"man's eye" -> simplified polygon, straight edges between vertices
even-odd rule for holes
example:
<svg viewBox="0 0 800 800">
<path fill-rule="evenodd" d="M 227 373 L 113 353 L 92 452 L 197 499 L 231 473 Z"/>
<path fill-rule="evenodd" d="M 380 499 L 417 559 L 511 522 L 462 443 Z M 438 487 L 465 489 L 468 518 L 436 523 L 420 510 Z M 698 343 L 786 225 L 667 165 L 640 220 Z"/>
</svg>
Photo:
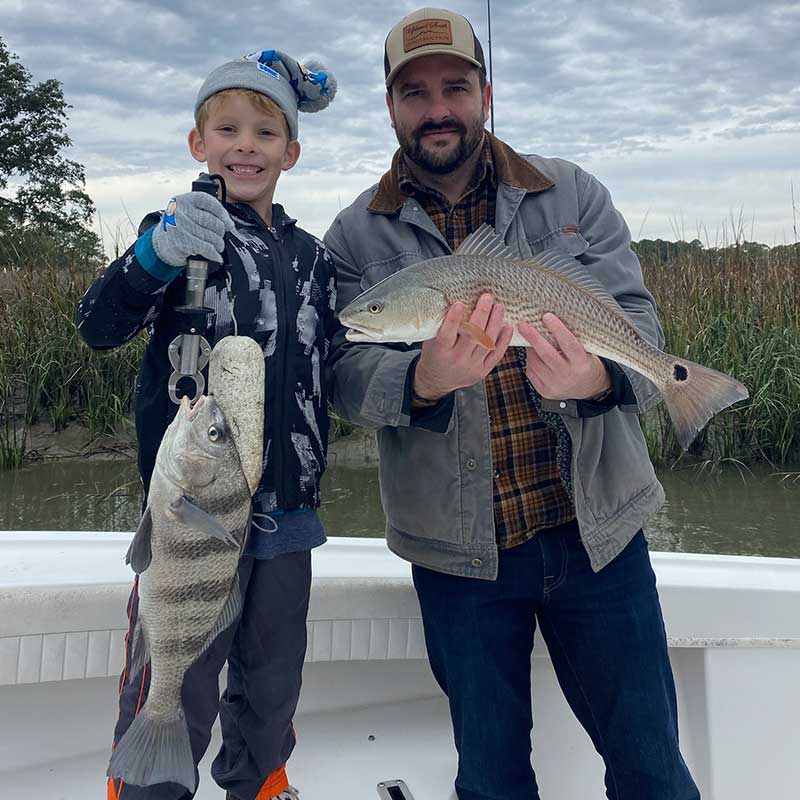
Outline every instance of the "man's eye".
<svg viewBox="0 0 800 800">
<path fill-rule="evenodd" d="M 406 98 L 417 97 L 422 95 L 422 90 L 412 90 L 414 91 L 409 91 L 404 94 L 405 99 Z"/>
</svg>

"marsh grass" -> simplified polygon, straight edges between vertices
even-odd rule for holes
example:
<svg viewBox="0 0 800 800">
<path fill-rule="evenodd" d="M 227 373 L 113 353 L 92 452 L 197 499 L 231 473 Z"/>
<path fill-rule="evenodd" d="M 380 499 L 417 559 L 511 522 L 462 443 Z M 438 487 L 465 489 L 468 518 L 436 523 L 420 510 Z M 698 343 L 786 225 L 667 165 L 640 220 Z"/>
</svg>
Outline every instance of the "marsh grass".
<svg viewBox="0 0 800 800">
<path fill-rule="evenodd" d="M 757 244 L 744 243 L 722 248 L 687 248 L 664 261 L 647 251 L 640 253 L 646 284 L 656 298 L 669 352 L 733 375 L 748 387 L 750 398 L 715 416 L 690 448 L 690 455 L 702 462 L 720 463 L 725 460 L 762 461 L 781 465 L 800 455 L 800 244 L 769 249 Z M 643 416 L 643 425 L 653 460 L 659 464 L 670 464 L 682 456 L 664 406 Z"/>
<path fill-rule="evenodd" d="M 800 459 L 800 244 L 773 248 L 747 243 L 705 249 L 700 243 L 640 242 L 637 246 L 647 285 L 656 298 L 668 351 L 733 375 L 748 387 L 751 398 L 717 415 L 700 434 L 687 455 L 682 453 L 663 405 L 643 416 L 642 423 L 651 456 L 656 464 L 694 463 L 711 470 L 724 463 L 743 464 L 762 461 L 780 466 Z M 90 268 L 47 261 L 26 264 L 12 271 L 0 272 L 0 329 L 4 338 L 0 350 L 0 467 L 20 466 L 25 456 L 28 432 L 33 422 L 47 420 L 57 430 L 76 420 L 97 434 L 113 433 L 129 416 L 135 377 L 144 344 L 144 335 L 122 348 L 104 352 L 92 352 L 81 340 L 74 323 L 76 305 L 96 273 Z M 351 432 L 354 426 L 332 413 L 331 440 Z"/>
<path fill-rule="evenodd" d="M 46 264 L 39 268 L 25 268 L 3 275 L 0 284 L 0 329 L 3 333 L 3 345 L 0 351 L 0 467 L 18 466 L 24 457 L 28 432 L 35 421 L 49 421 L 55 431 L 62 429 L 70 422 L 79 421 L 96 434 L 111 434 L 121 425 L 130 407 L 136 372 L 144 342 L 141 337 L 124 347 L 108 352 L 94 352 L 82 342 L 75 326 L 75 311 L 78 301 L 95 276 L 88 268 L 65 268 Z"/>
</svg>

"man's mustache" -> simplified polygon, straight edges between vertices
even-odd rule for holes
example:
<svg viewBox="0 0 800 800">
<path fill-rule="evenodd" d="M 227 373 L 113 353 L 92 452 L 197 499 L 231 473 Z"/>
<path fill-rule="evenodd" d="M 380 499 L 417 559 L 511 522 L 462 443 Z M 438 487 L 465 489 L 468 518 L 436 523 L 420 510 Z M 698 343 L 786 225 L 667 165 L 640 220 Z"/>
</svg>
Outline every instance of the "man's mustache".
<svg viewBox="0 0 800 800">
<path fill-rule="evenodd" d="M 453 118 L 437 122 L 426 122 L 421 125 L 415 130 L 414 135 L 418 141 L 425 135 L 429 133 L 446 130 L 454 130 L 463 136 L 466 134 L 466 127 L 459 121 Z"/>
</svg>

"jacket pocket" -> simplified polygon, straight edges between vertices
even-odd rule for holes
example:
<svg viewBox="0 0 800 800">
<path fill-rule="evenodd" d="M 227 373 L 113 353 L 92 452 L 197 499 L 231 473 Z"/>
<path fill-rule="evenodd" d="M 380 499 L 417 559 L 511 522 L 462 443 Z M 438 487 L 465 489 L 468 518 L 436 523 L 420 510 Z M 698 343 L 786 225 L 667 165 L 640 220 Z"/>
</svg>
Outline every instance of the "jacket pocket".
<svg viewBox="0 0 800 800">
<path fill-rule="evenodd" d="M 576 258 L 583 254 L 588 249 L 589 244 L 580 233 L 576 225 L 566 225 L 555 229 L 535 239 L 527 241 L 534 255 L 550 249 L 556 248 Z"/>
<path fill-rule="evenodd" d="M 390 275 L 409 265 L 425 260 L 427 258 L 417 251 L 403 251 L 392 256 L 386 259 L 368 264 L 364 269 L 361 275 L 360 284 L 362 291 L 366 290 Z"/>
<path fill-rule="evenodd" d="M 379 470 L 382 503 L 387 520 L 391 526 L 415 537 L 453 544 L 463 544 L 461 496 L 462 492 L 459 464 L 458 436 L 455 431 L 444 435 L 412 427 L 384 427 L 378 431 L 380 454 Z"/>
</svg>

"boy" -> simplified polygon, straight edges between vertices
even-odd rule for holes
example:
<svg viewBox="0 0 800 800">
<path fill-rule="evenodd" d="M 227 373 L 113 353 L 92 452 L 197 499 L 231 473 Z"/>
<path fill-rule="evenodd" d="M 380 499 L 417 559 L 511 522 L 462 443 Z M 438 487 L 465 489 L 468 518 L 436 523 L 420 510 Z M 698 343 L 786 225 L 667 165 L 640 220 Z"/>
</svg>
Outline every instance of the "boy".
<svg viewBox="0 0 800 800">
<path fill-rule="evenodd" d="M 320 64 L 303 66 L 285 54 L 271 49 L 223 65 L 211 73 L 199 91 L 189 145 L 192 156 L 226 179 L 227 203 L 197 191 L 172 197 L 164 214 L 150 214 L 142 221 L 136 243 L 101 274 L 78 305 L 77 324 L 83 338 L 96 350 L 120 346 L 149 324 L 150 336 L 137 381 L 136 406 L 139 469 L 146 495 L 160 440 L 178 408 L 167 395 L 171 367 L 166 349 L 178 333 L 175 307 L 184 304 L 186 283 L 183 271 L 190 255 L 209 260 L 209 277 L 203 304 L 215 310 L 203 335 L 211 344 L 234 332 L 254 338 L 263 348 L 265 360 L 265 415 L 263 475 L 253 500 L 255 523 L 239 567 L 244 607 L 239 621 L 223 632 L 186 673 L 182 693 L 196 767 L 208 745 L 213 723 L 219 711 L 224 743 L 212 766 L 212 775 L 231 800 L 294 800 L 299 794 L 288 783 L 284 766 L 296 742 L 292 722 L 299 694 L 306 643 L 306 619 L 311 578 L 310 550 L 326 540 L 315 510 L 319 504 L 319 482 L 325 466 L 328 426 L 324 365 L 334 324 L 335 280 L 331 259 L 318 239 L 299 229 L 273 197 L 279 175 L 298 163 L 297 112 L 322 110 L 335 97 L 336 81 Z M 115 746 L 144 702 L 149 684 L 149 666 L 129 676 L 130 652 L 126 652 L 114 742 Z M 108 798 L 130 800 L 186 800 L 192 794 L 174 782 L 142 787 L 109 778 Z M 136 581 L 128 604 L 128 642 L 136 621 L 138 599 Z M 217 675 L 228 658 L 227 688 L 220 700 Z"/>
</svg>

